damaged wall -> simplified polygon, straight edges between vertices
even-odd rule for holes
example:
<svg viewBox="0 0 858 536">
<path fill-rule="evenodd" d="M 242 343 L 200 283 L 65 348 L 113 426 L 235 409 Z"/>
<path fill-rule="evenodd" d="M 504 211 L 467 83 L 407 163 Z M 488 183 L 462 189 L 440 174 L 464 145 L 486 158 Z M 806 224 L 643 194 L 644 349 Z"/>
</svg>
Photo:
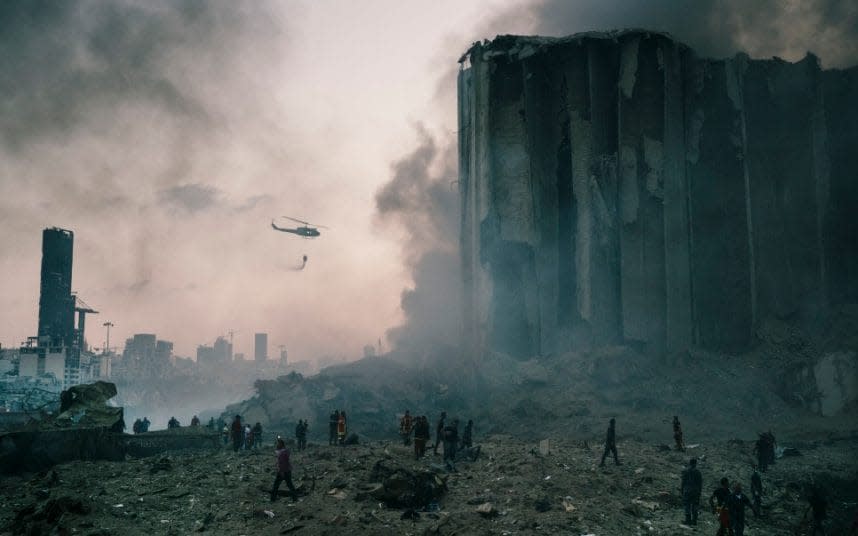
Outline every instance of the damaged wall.
<svg viewBox="0 0 858 536">
<path fill-rule="evenodd" d="M 694 344 L 713 350 L 739 351 L 749 347 L 758 320 L 769 315 L 784 316 L 858 298 L 858 229 L 852 215 L 858 207 L 856 170 L 858 71 L 823 71 L 811 54 L 801 61 L 753 60 L 742 54 L 726 60 L 704 59 L 668 36 L 652 32 L 626 31 L 602 34 L 588 33 L 560 39 L 506 36 L 474 46 L 465 57 L 469 64 L 459 75 L 461 242 L 464 287 L 465 339 L 473 350 L 490 350 L 526 357 L 614 343 L 637 343 L 652 352 L 678 352 Z"/>
</svg>

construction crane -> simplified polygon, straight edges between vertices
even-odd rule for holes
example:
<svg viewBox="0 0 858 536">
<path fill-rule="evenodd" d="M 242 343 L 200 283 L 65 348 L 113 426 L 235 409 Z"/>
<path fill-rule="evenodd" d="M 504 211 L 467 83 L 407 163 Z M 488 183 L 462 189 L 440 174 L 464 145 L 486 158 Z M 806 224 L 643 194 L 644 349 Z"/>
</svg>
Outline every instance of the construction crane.
<svg viewBox="0 0 858 536">
<path fill-rule="evenodd" d="M 85 338 L 84 340 L 86 314 L 98 314 L 98 312 L 92 308 L 78 296 L 74 294 L 75 304 L 74 310 L 78 313 L 78 321 L 77 336 L 79 348 L 83 350 L 85 346 Z"/>
</svg>

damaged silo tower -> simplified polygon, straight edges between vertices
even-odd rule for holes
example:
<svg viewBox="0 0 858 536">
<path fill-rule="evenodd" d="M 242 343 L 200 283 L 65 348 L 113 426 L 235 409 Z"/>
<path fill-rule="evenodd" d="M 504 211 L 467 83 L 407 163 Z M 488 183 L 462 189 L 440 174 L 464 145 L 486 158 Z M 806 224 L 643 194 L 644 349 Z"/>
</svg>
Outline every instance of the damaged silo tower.
<svg viewBox="0 0 858 536">
<path fill-rule="evenodd" d="M 663 34 L 641 31 L 580 34 L 562 39 L 506 36 L 470 48 L 459 78 L 461 232 L 466 340 L 474 347 L 524 357 L 621 342 L 643 344 L 650 352 L 679 351 L 695 344 L 711 349 L 732 351 L 747 348 L 760 318 L 826 307 L 830 301 L 858 299 L 858 227 L 851 216 L 858 207 L 858 188 L 855 178 L 858 135 L 855 106 L 858 90 L 857 69 L 824 72 L 811 54 L 795 64 L 779 60 L 753 60 L 742 54 L 727 60 L 699 59 L 691 49 Z"/>
</svg>

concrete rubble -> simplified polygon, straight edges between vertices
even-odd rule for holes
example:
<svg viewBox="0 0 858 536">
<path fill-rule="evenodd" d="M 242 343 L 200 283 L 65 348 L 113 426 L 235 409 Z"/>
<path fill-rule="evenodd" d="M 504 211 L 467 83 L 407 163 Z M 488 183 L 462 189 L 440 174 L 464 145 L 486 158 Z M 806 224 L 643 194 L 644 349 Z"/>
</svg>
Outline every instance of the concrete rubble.
<svg viewBox="0 0 858 536">
<path fill-rule="evenodd" d="M 124 434 L 123 408 L 109 405 L 108 401 L 118 393 L 113 383 L 99 381 L 92 384 L 76 385 L 60 394 L 59 414 L 52 416 L 47 416 L 12 431 L 0 432 L 0 474 L 5 474 L 45 470 L 62 463 L 74 460 L 124 460 L 128 456 L 151 456 L 165 451 L 183 448 L 196 449 L 214 449 L 220 445 L 220 434 L 199 427 L 148 433 L 136 435 Z"/>
<path fill-rule="evenodd" d="M 284 497 L 271 504 L 268 493 L 274 476 L 274 454 L 269 443 L 259 450 L 234 453 L 228 448 L 210 453 L 172 452 L 163 457 L 171 462 L 153 474 L 152 467 L 163 460 L 139 459 L 120 463 L 75 461 L 44 473 L 0 480 L 0 494 L 6 507 L 0 510 L 0 534 L 54 534 L 58 529 L 84 535 L 145 533 L 173 535 L 201 532 L 216 534 L 343 534 L 524 534 L 682 534 L 679 475 L 689 456 L 697 456 L 704 476 L 704 502 L 723 475 L 749 484 L 752 441 L 703 442 L 690 452 L 663 451 L 659 445 L 628 438 L 621 433 L 618 446 L 624 466 L 597 467 L 601 451 L 598 442 L 556 440 L 550 455 L 540 455 L 535 444 L 504 436 L 492 436 L 480 442 L 484 455 L 474 463 L 459 466 L 454 474 L 433 469 L 441 457 L 414 461 L 410 449 L 394 442 L 378 441 L 351 447 L 332 447 L 311 443 L 306 451 L 293 452 L 294 480 L 301 493 L 297 504 Z M 783 535 L 801 527 L 807 487 L 811 481 L 826 488 L 832 527 L 843 526 L 854 512 L 858 486 L 858 469 L 850 454 L 858 444 L 858 437 L 814 441 L 796 441 L 788 444 L 799 448 L 803 456 L 782 458 L 764 475 L 763 517 L 758 520 L 749 516 L 751 531 L 757 535 Z M 406 497 L 418 497 L 422 484 L 419 475 L 430 475 L 428 482 L 444 482 L 444 486 L 416 501 Z M 715 518 L 702 509 L 700 533 L 715 533 Z"/>
</svg>

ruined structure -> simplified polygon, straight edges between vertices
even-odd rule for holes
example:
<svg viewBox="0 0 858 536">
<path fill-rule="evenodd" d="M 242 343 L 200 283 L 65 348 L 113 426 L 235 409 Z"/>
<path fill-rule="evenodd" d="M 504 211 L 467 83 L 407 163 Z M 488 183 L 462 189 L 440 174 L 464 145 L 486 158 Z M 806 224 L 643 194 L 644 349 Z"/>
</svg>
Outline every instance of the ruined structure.
<svg viewBox="0 0 858 536">
<path fill-rule="evenodd" d="M 704 59 L 667 35 L 643 31 L 580 34 L 562 39 L 504 36 L 473 46 L 464 57 L 459 79 L 459 150 L 462 211 L 461 242 L 464 287 L 465 339 L 473 348 L 526 357 L 614 343 L 637 344 L 654 353 L 682 351 L 692 345 L 719 351 L 746 350 L 761 318 L 823 311 L 833 303 L 858 301 L 858 180 L 858 70 L 823 70 L 812 54 L 794 64 L 779 59 L 757 60 L 741 55 L 724 60 Z"/>
</svg>

